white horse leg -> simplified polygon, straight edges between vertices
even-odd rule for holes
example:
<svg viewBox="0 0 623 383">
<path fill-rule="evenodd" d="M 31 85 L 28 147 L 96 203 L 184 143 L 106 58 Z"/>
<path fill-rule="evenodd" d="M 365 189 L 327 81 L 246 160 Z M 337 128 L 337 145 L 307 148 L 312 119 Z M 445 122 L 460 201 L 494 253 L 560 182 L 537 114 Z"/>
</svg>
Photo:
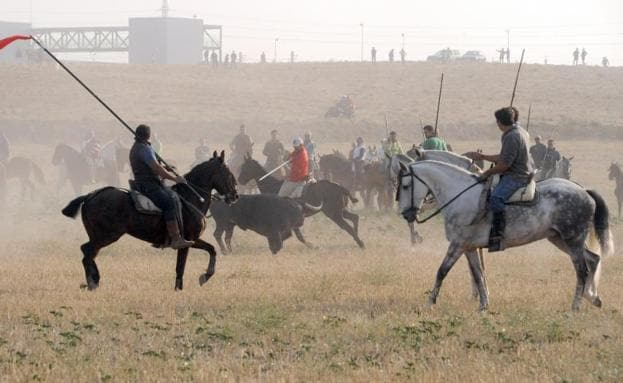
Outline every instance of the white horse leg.
<svg viewBox="0 0 623 383">
<path fill-rule="evenodd" d="M 483 249 L 479 247 L 477 251 L 478 255 L 478 259 L 480 266 L 482 277 L 483 282 L 485 290 L 488 296 L 489 293 L 485 273 L 485 267 L 483 253 Z M 477 285 L 477 281 L 475 279 L 473 274 L 471 274 L 472 295 L 473 299 L 478 299 L 480 295 Z"/>
<path fill-rule="evenodd" d="M 481 262 L 477 251 L 469 251 L 465 253 L 468 261 L 472 277 L 474 282 L 475 282 L 477 291 L 480 299 L 480 311 L 485 311 L 488 307 L 488 292 L 485 285 L 484 280 L 484 276 L 483 272 L 481 268 Z"/>
<path fill-rule="evenodd" d="M 451 243 L 447 251 L 447 253 L 443 261 L 438 270 L 434 287 L 429 295 L 428 306 L 435 304 L 443 281 L 446 276 L 451 269 L 462 254 L 463 252 L 462 246 L 456 243 Z"/>
</svg>

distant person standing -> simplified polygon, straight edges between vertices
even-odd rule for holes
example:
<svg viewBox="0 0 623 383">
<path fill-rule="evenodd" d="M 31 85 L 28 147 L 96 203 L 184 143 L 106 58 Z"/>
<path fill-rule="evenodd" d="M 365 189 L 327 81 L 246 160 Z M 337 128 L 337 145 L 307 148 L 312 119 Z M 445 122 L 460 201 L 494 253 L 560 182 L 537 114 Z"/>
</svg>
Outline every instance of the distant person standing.
<svg viewBox="0 0 623 383">
<path fill-rule="evenodd" d="M 262 52 L 260 58 L 260 62 L 262 63 L 266 63 L 266 56 L 265 52 Z"/>
<path fill-rule="evenodd" d="M 541 169 L 547 150 L 546 145 L 541 142 L 541 136 L 537 135 L 534 139 L 535 144 L 530 147 L 529 151 L 536 169 Z"/>
<path fill-rule="evenodd" d="M 373 46 L 371 50 L 371 61 L 372 63 L 376 63 L 377 49 Z"/>
<path fill-rule="evenodd" d="M 6 136 L 4 131 L 3 131 L 1 132 L 0 133 L 0 163 L 5 163 L 10 157 L 10 144 L 8 139 Z"/>
<path fill-rule="evenodd" d="M 243 56 L 241 51 L 239 51 L 238 54 L 238 63 L 242 64 L 243 62 Z"/>
<path fill-rule="evenodd" d="M 234 67 L 236 63 L 237 59 L 237 56 L 235 51 L 232 51 L 231 55 L 230 56 L 231 62 L 231 66 Z"/>
<path fill-rule="evenodd" d="M 587 55 L 587 51 L 583 47 L 581 54 L 582 65 L 585 65 L 586 64 L 585 60 Z"/>
<path fill-rule="evenodd" d="M 495 50 L 499 53 L 499 62 L 502 63 L 504 62 L 504 58 L 506 53 L 506 50 L 503 48 L 499 50 Z"/>
<path fill-rule="evenodd" d="M 390 63 L 394 62 L 394 49 L 392 49 L 389 51 L 388 58 Z"/>
<path fill-rule="evenodd" d="M 294 51 L 291 51 L 290 54 L 290 63 L 294 63 L 295 59 L 295 55 Z"/>
<path fill-rule="evenodd" d="M 506 59 L 507 63 L 510 63 L 510 48 L 507 48 L 506 51 Z"/>
<path fill-rule="evenodd" d="M 399 53 L 400 55 L 401 61 L 404 65 L 406 57 L 406 52 L 403 47 Z"/>
<path fill-rule="evenodd" d="M 219 61 L 218 56 L 216 52 L 217 51 L 213 51 L 211 55 L 211 59 L 212 65 L 215 69 L 216 67 L 217 69 Z"/>
<path fill-rule="evenodd" d="M 579 57 L 579 48 L 576 48 L 573 52 L 573 65 L 578 65 Z"/>
<path fill-rule="evenodd" d="M 608 67 L 609 65 L 609 61 L 607 57 L 605 55 L 602 59 L 601 63 L 603 67 Z"/>
<path fill-rule="evenodd" d="M 210 62 L 210 55 L 209 50 L 206 49 L 204 52 L 204 62 L 205 64 L 209 64 Z"/>
<path fill-rule="evenodd" d="M 229 65 L 230 58 L 229 54 L 226 54 L 224 61 L 224 65 L 227 66 Z"/>
</svg>

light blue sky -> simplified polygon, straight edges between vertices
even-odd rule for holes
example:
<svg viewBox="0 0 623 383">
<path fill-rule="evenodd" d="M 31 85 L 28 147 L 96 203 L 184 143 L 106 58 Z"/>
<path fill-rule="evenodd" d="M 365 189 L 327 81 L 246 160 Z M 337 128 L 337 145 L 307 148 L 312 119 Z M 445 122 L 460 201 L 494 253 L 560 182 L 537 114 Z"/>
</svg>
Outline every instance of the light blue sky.
<svg viewBox="0 0 623 383">
<path fill-rule="evenodd" d="M 598 64 L 603 56 L 608 56 L 613 65 L 623 65 L 623 0 L 562 1 L 532 0 L 481 0 L 471 1 L 449 0 L 424 1 L 390 0 L 379 1 L 325 0 L 302 1 L 286 0 L 241 0 L 219 1 L 191 0 L 169 0 L 170 16 L 192 17 L 196 16 L 211 24 L 222 24 L 224 28 L 224 49 L 243 52 L 248 61 L 257 61 L 261 52 L 265 50 L 269 59 L 273 57 L 274 39 L 278 37 L 278 58 L 286 61 L 292 49 L 300 60 L 360 60 L 361 31 L 360 23 L 364 23 L 364 49 L 367 58 L 372 45 L 379 50 L 379 59 L 386 59 L 387 51 L 392 48 L 400 50 L 403 33 L 408 59 L 423 59 L 437 50 L 449 46 L 460 50 L 479 49 L 489 58 L 495 57 L 497 48 L 506 47 L 508 28 L 513 59 L 518 59 L 522 47 L 526 49 L 526 59 L 530 62 L 543 62 L 546 56 L 550 63 L 569 63 L 574 47 L 587 47 L 589 64 Z M 56 26 L 126 25 L 130 16 L 158 16 L 162 0 L 115 0 L 99 1 L 77 0 L 0 0 L 0 20 L 17 21 L 32 21 L 35 27 Z"/>
</svg>

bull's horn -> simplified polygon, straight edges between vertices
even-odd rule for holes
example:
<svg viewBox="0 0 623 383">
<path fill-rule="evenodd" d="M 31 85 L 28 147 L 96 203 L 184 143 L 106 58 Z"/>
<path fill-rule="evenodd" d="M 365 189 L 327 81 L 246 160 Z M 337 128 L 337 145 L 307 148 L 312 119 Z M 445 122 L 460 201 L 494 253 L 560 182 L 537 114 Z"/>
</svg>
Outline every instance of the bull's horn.
<svg viewBox="0 0 623 383">
<path fill-rule="evenodd" d="M 323 206 L 323 205 L 322 201 L 321 204 L 317 207 L 304 202 L 304 206 L 308 209 L 312 211 L 317 212 L 321 210 Z"/>
</svg>

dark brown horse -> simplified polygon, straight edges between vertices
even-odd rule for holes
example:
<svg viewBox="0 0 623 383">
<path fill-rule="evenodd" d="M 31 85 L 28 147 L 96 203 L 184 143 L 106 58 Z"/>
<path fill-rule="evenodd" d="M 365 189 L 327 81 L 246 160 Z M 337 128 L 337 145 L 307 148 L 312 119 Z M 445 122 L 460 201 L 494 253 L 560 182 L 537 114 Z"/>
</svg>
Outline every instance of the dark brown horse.
<svg viewBox="0 0 623 383">
<path fill-rule="evenodd" d="M 39 166 L 29 159 L 24 157 L 14 157 L 9 159 L 4 166 L 4 174 L 5 180 L 15 178 L 19 179 L 21 186 L 21 195 L 24 199 L 28 194 L 32 200 L 35 196 L 35 181 L 41 185 L 45 183 L 45 179 L 44 174 Z M 6 180 L 4 183 L 0 183 L 0 187 L 6 188 Z M 4 190 L 0 193 L 4 196 L 6 195 L 6 190 Z"/>
<path fill-rule="evenodd" d="M 357 199 L 353 197 L 347 189 L 335 183 L 326 180 L 322 180 L 317 182 L 308 184 L 303 192 L 302 201 L 312 206 L 318 206 L 322 204 L 321 211 L 341 228 L 352 236 L 360 248 L 366 247 L 358 235 L 358 228 L 359 216 L 356 214 L 347 210 L 348 201 L 357 202 Z M 262 194 L 278 194 L 283 181 L 270 176 L 261 181 L 259 179 L 267 173 L 265 169 L 256 161 L 250 157 L 246 157 L 241 169 L 238 181 L 242 184 L 246 184 L 251 180 L 255 180 L 259 189 Z M 352 222 L 352 226 L 345 220 L 346 219 Z M 306 214 L 307 217 L 316 213 Z"/>
<path fill-rule="evenodd" d="M 86 156 L 68 145 L 64 144 L 59 144 L 55 149 L 52 161 L 52 164 L 60 167 L 60 173 L 57 188 L 57 192 L 61 190 L 68 180 L 75 193 L 80 194 L 84 186 L 91 185 L 93 180 L 90 168 Z M 94 175 L 97 182 L 101 183 L 105 185 L 120 186 L 121 182 L 118 174 L 123 171 L 128 163 L 129 151 L 127 148 L 119 147 L 116 150 L 116 160 L 108 160 L 104 159 L 102 162 L 103 166 L 97 167 Z"/>
<path fill-rule="evenodd" d="M 82 221 L 89 238 L 81 247 L 86 278 L 86 286 L 90 291 L 99 287 L 100 277 L 95 258 L 101 249 L 115 242 L 125 233 L 149 243 L 156 247 L 161 247 L 167 242 L 167 233 L 162 216 L 138 213 L 127 191 L 111 187 L 107 187 L 74 199 L 61 211 L 65 216 L 75 218 L 82 205 Z M 204 250 L 210 254 L 209 266 L 205 274 L 201 275 L 199 282 L 202 286 L 215 272 L 216 253 L 213 246 L 199 238 L 205 228 L 205 215 L 209 208 L 213 189 L 225 197 L 227 203 L 237 200 L 236 181 L 224 161 L 224 151 L 219 157 L 215 151 L 213 158 L 194 167 L 185 177 L 189 184 L 197 190 L 204 200 L 202 201 L 192 192 L 187 185 L 179 184 L 173 187 L 183 201 L 184 238 L 194 241 L 193 248 Z M 182 290 L 184 271 L 189 248 L 177 250 L 175 290 Z"/>
<path fill-rule="evenodd" d="M 609 180 L 615 180 L 616 184 L 615 191 L 615 195 L 617 200 L 618 210 L 618 218 L 621 219 L 621 214 L 623 202 L 623 172 L 619 164 L 615 162 L 610 164 L 609 171 Z"/>
</svg>

